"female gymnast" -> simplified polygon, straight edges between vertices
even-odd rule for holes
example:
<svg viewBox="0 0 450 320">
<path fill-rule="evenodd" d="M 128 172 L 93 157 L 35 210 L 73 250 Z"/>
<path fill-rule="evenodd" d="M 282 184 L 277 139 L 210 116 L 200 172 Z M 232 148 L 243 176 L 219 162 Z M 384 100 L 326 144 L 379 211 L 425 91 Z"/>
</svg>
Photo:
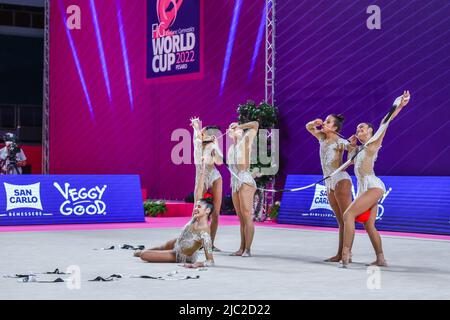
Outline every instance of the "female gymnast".
<svg viewBox="0 0 450 320">
<path fill-rule="evenodd" d="M 211 223 L 210 227 L 211 231 L 211 236 L 213 243 L 213 251 L 221 251 L 214 246 L 214 242 L 218 228 L 220 211 L 222 199 L 222 177 L 215 165 L 223 165 L 223 156 L 218 145 L 217 140 L 214 135 L 207 135 L 208 127 L 202 128 L 199 118 L 191 118 L 190 121 L 194 131 L 193 141 L 194 147 L 194 162 L 196 166 L 196 175 L 194 195 L 198 192 L 202 198 L 204 193 L 210 190 L 213 200 L 213 205 L 214 209 L 211 215 Z M 199 179 L 201 172 L 201 160 L 204 156 L 206 168 L 204 183 L 199 184 Z M 197 198 L 193 200 L 196 202 Z"/>
<path fill-rule="evenodd" d="M 344 214 L 344 222 L 345 226 L 342 262 L 344 268 L 350 263 L 350 249 L 352 245 L 355 226 L 355 217 L 370 209 L 370 217 L 368 221 L 363 224 L 368 234 L 375 251 L 376 259 L 371 265 L 384 266 L 388 266 L 383 254 L 381 238 L 375 226 L 375 224 L 378 208 L 378 202 L 385 192 L 385 184 L 374 174 L 374 165 L 384 137 L 386 130 L 382 132 L 379 138 L 365 147 L 362 146 L 356 147 L 356 139 L 364 144 L 374 135 L 374 129 L 372 125 L 368 123 L 362 123 L 357 126 L 356 134 L 350 138 L 351 144 L 354 149 L 350 154 L 351 156 L 358 152 L 353 162 L 355 173 L 358 183 L 358 190 L 356 198 L 347 209 Z M 392 115 L 392 119 L 396 116 L 409 101 L 410 95 L 409 91 L 404 91 L 400 104 Z"/>
<path fill-rule="evenodd" d="M 196 198 L 201 200 L 196 201 L 193 211 L 193 218 L 186 224 L 178 238 L 172 240 L 161 246 L 142 251 L 137 251 L 133 254 L 147 262 L 184 263 L 184 267 L 189 268 L 208 267 L 214 265 L 212 246 L 212 241 L 210 235 L 210 229 L 208 223 L 208 219 L 213 210 L 213 205 L 209 203 L 204 199 L 201 199 L 201 193 L 197 192 Z M 198 250 L 203 247 L 204 249 L 206 261 L 202 262 L 197 262 Z M 201 175 L 198 182 L 203 184 L 205 176 L 205 162 L 203 159 Z"/>
<path fill-rule="evenodd" d="M 344 120 L 342 115 L 331 114 L 326 119 L 324 123 L 321 119 L 317 119 L 306 124 L 306 129 L 319 140 L 320 148 L 320 159 L 324 177 L 329 175 L 342 165 L 343 151 L 348 148 L 349 142 L 341 138 L 336 134 L 341 131 Z M 330 205 L 336 217 L 339 227 L 339 243 L 337 255 L 325 260 L 327 262 L 337 262 L 341 261 L 342 257 L 344 226 L 343 214 L 352 201 L 352 197 L 351 190 L 352 184 L 350 176 L 345 170 L 325 181 L 327 189 L 327 194 Z M 322 127 L 320 130 L 318 127 Z"/>
<path fill-rule="evenodd" d="M 240 220 L 240 231 L 241 241 L 239 250 L 230 255 L 236 256 L 251 257 L 251 247 L 254 235 L 254 225 L 252 215 L 254 196 L 256 189 L 256 183 L 250 172 L 250 154 L 254 140 L 258 132 L 259 126 L 259 122 L 251 122 L 243 124 L 233 123 L 229 125 L 229 136 L 234 140 L 228 151 L 227 162 L 232 173 L 231 177 L 232 199 L 235 210 Z"/>
</svg>

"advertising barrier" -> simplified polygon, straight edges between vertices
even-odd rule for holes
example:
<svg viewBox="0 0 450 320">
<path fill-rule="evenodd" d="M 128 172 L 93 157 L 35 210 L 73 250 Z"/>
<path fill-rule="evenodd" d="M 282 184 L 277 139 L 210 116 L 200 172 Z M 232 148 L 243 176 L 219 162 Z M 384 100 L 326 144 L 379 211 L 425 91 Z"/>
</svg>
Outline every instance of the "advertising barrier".
<svg viewBox="0 0 450 320">
<path fill-rule="evenodd" d="M 139 176 L 135 175 L 15 175 L 8 176 L 4 174 L 1 178 L 0 193 L 0 225 L 6 226 L 13 225 L 63 224 L 126 222 L 144 222 L 143 204 L 141 192 Z"/>
<path fill-rule="evenodd" d="M 379 230 L 450 235 L 450 176 L 380 176 L 386 187 L 386 192 L 379 202 L 376 225 Z M 280 211 L 277 221 L 281 223 L 329 227 L 338 227 L 327 198 L 327 191 L 325 185 L 317 185 L 317 187 L 297 192 L 283 193 Z M 320 180 L 321 176 L 315 175 L 288 175 L 285 188 L 293 188 L 311 183 Z M 353 184 L 352 193 L 354 199 L 356 188 L 356 178 L 352 176 Z M 357 222 L 357 228 L 362 228 L 361 224 Z"/>
</svg>

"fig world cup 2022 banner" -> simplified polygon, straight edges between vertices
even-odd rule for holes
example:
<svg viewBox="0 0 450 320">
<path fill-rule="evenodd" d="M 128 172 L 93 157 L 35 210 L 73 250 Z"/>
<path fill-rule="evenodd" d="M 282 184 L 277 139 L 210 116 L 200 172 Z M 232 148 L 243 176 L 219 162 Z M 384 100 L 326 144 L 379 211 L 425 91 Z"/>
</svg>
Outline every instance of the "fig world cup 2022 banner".
<svg viewBox="0 0 450 320">
<path fill-rule="evenodd" d="M 201 14 L 203 0 L 147 0 L 147 78 L 151 80 L 163 77 L 185 75 L 198 75 L 201 71 L 201 56 L 202 52 L 201 47 L 202 43 L 201 34 L 202 23 Z"/>
</svg>

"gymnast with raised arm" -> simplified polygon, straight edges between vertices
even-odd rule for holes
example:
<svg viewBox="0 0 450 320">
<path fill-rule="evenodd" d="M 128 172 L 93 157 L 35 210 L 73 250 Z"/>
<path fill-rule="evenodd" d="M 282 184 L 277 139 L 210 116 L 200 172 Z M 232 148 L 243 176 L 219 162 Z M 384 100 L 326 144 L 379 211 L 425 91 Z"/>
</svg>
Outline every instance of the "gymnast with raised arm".
<svg viewBox="0 0 450 320">
<path fill-rule="evenodd" d="M 317 119 L 306 124 L 306 129 L 319 140 L 321 165 L 324 177 L 328 176 L 342 165 L 343 153 L 348 148 L 349 142 L 338 135 L 342 128 L 344 120 L 343 115 L 330 114 L 324 121 Z M 334 213 L 339 226 L 339 242 L 337 254 L 334 256 L 325 260 L 327 262 L 339 262 L 342 258 L 342 254 L 344 230 L 344 225 L 343 214 L 352 202 L 352 196 L 351 192 L 352 182 L 350 176 L 346 171 L 342 171 L 331 178 L 325 181 L 327 189 L 327 195 L 329 203 Z"/>
<path fill-rule="evenodd" d="M 364 147 L 364 144 L 370 140 L 374 134 L 374 129 L 372 125 L 368 123 L 360 123 L 357 127 L 356 134 L 350 138 L 351 145 L 354 150 L 350 153 L 350 157 L 356 153 L 356 157 L 353 162 L 358 184 L 358 190 L 356 198 L 347 209 L 344 214 L 344 238 L 342 262 L 345 268 L 350 262 L 350 249 L 352 245 L 355 226 L 355 218 L 364 212 L 370 209 L 370 217 L 368 221 L 364 223 L 365 230 L 367 231 L 376 255 L 376 260 L 370 265 L 387 266 L 383 252 L 381 238 L 375 226 L 375 224 L 378 208 L 378 202 L 386 191 L 384 183 L 375 175 L 374 169 L 374 165 L 384 137 L 386 132 L 386 128 L 376 140 Z M 410 97 L 409 91 L 404 91 L 401 102 L 392 115 L 392 119 L 408 104 Z M 363 145 L 358 147 L 356 145 L 358 139 Z"/>
<path fill-rule="evenodd" d="M 192 218 L 184 227 L 179 237 L 168 242 L 161 246 L 152 248 L 144 251 L 137 251 L 134 255 L 147 262 L 172 263 L 184 263 L 184 267 L 189 268 L 208 267 L 214 265 L 212 242 L 210 235 L 210 229 L 208 223 L 208 219 L 213 211 L 213 205 L 202 198 L 201 188 L 198 188 L 197 194 L 195 195 L 196 199 L 200 199 L 195 202 Z M 204 184 L 205 170 L 205 162 L 203 158 L 201 167 L 202 168 L 199 180 L 200 185 Z M 206 261 L 202 262 L 197 262 L 199 249 L 203 247 L 205 253 Z"/>
<path fill-rule="evenodd" d="M 230 124 L 228 132 L 234 143 L 230 147 L 228 151 L 227 161 L 231 173 L 231 179 L 232 199 L 234 207 L 240 221 L 240 231 L 241 241 L 239 250 L 231 254 L 234 256 L 251 257 L 251 247 L 254 235 L 254 226 L 252 214 L 254 201 L 254 195 L 257 189 L 255 181 L 250 172 L 250 157 L 252 146 L 257 135 L 260 124 L 256 121 L 242 124 L 234 123 Z"/>
<path fill-rule="evenodd" d="M 211 221 L 210 225 L 211 233 L 211 238 L 213 242 L 213 251 L 221 251 L 214 246 L 214 242 L 218 228 L 220 211 L 222 199 L 222 178 L 220 172 L 217 170 L 216 165 L 223 165 L 223 156 L 218 144 L 216 137 L 213 135 L 208 135 L 209 127 L 202 128 L 199 118 L 190 118 L 191 124 L 194 131 L 193 139 L 194 149 L 194 161 L 196 168 L 196 173 L 194 194 L 195 196 L 198 192 L 201 196 L 210 189 L 212 196 L 214 209 L 211 215 Z M 203 156 L 205 160 L 205 174 L 204 183 L 200 184 L 199 180 L 201 172 L 201 160 Z M 199 198 L 194 198 L 195 203 Z"/>
</svg>

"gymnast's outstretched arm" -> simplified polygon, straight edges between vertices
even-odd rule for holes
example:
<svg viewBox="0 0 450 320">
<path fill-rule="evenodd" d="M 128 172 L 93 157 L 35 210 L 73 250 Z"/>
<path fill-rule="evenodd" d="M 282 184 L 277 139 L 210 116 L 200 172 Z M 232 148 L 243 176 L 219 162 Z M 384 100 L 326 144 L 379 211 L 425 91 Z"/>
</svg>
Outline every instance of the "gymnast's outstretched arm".
<svg viewBox="0 0 450 320">
<path fill-rule="evenodd" d="M 410 94 L 409 90 L 405 90 L 402 97 L 402 100 L 399 106 L 392 115 L 391 120 L 392 121 L 408 103 L 410 99 Z M 383 140 L 387 130 L 387 127 L 382 133 L 379 138 L 370 144 L 370 146 L 379 147 L 381 146 Z M 381 124 L 383 123 L 385 119 L 383 117 Z"/>
<path fill-rule="evenodd" d="M 202 156 L 201 171 L 200 176 L 196 184 L 196 187 L 194 191 L 194 198 L 195 202 L 203 198 L 203 188 L 205 177 L 205 162 L 203 157 Z"/>
<path fill-rule="evenodd" d="M 202 128 L 200 119 L 198 117 L 194 117 L 190 119 L 191 123 L 190 125 L 193 127 L 194 133 L 194 139 L 201 139 Z"/>
<path fill-rule="evenodd" d="M 201 237 L 205 254 L 206 260 L 207 261 L 203 262 L 203 267 L 214 266 L 213 251 L 213 246 L 211 238 L 209 233 L 205 232 L 203 232 Z"/>
<path fill-rule="evenodd" d="M 199 198 L 196 197 L 197 193 L 203 193 L 203 184 L 199 184 L 201 166 L 203 149 L 202 146 L 202 142 L 201 123 L 199 118 L 194 117 L 189 120 L 191 121 L 190 125 L 193 129 L 193 135 L 194 157 L 194 164 L 196 167 L 195 183 L 194 192 L 194 204 Z"/>
</svg>

